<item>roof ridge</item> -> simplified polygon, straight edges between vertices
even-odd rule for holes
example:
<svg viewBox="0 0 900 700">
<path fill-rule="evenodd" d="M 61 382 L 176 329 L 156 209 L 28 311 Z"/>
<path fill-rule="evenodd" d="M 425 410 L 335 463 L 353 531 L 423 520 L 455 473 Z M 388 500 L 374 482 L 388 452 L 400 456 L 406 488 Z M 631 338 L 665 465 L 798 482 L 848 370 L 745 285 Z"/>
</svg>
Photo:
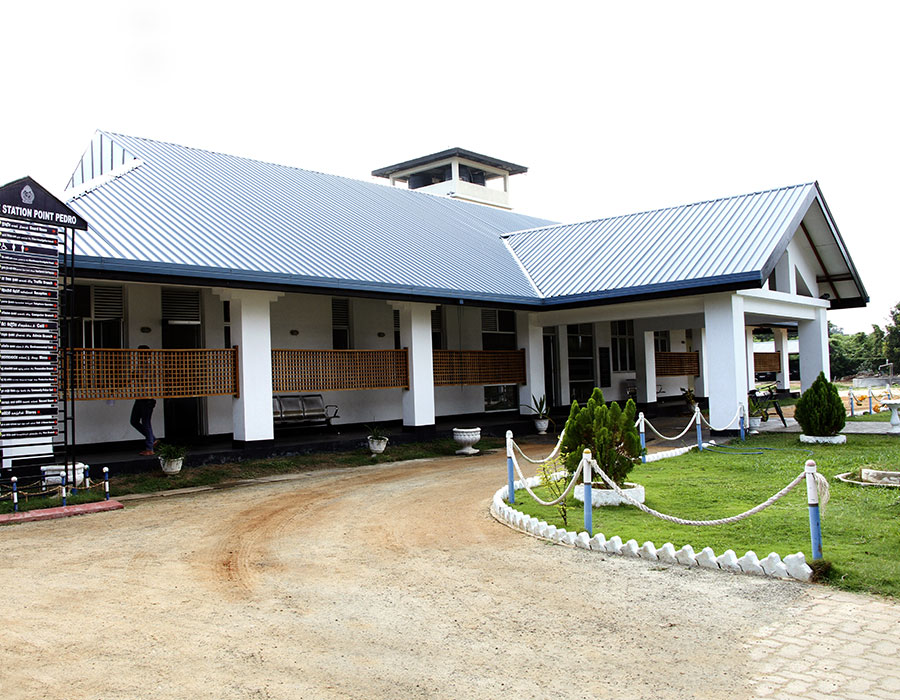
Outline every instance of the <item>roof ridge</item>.
<svg viewBox="0 0 900 700">
<path fill-rule="evenodd" d="M 817 185 L 817 180 L 801 183 L 740 194 L 727 196 L 683 204 L 603 217 L 578 221 L 536 227 L 500 234 L 504 238 L 509 238 L 517 235 L 539 231 L 594 223 L 650 214 L 653 214 L 730 200 L 749 197 L 776 192 Z"/>
<path fill-rule="evenodd" d="M 403 189 L 382 183 L 326 172 L 254 158 L 180 144 L 173 142 L 125 134 L 97 129 L 113 140 L 119 137 L 179 148 L 248 162 L 327 177 L 389 190 L 434 198 L 444 201 L 453 201 L 463 205 L 497 208 L 490 205 L 458 199 L 450 196 L 417 190 Z M 509 210 L 503 210 L 507 213 L 534 219 L 542 219 L 542 217 Z"/>
</svg>

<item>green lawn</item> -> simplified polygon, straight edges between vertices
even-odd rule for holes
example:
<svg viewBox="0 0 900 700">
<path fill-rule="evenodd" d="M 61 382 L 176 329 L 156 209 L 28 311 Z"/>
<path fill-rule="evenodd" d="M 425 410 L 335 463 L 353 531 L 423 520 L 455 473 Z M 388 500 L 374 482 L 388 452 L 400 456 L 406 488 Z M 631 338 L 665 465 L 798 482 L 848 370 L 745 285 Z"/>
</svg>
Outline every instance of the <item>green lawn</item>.
<svg viewBox="0 0 900 700">
<path fill-rule="evenodd" d="M 859 412 L 854 417 L 847 416 L 846 420 L 849 422 L 890 422 L 891 415 L 889 410 L 885 412 L 861 415 Z"/>
<path fill-rule="evenodd" d="M 389 445 L 384 454 L 373 458 L 366 448 L 344 452 L 321 453 L 190 467 L 185 467 L 178 475 L 166 476 L 159 470 L 145 473 L 110 476 L 110 497 L 136 493 L 146 493 L 201 486 L 219 485 L 246 479 L 324 469 L 344 469 L 370 464 L 454 455 L 459 446 L 454 440 L 449 438 L 425 442 Z M 20 495 L 19 511 L 59 506 L 61 502 L 59 498 L 26 498 L 24 494 Z M 102 489 L 82 491 L 67 500 L 70 505 L 104 499 Z M 505 441 L 501 438 L 485 437 L 476 445 L 483 451 L 505 447 Z M 4 486 L 3 493 L 5 500 L 0 501 L 0 513 L 12 513 L 12 504 L 7 490 Z"/>
<path fill-rule="evenodd" d="M 900 441 L 890 436 L 849 435 L 845 446 L 813 446 L 811 450 L 821 473 L 829 478 L 832 496 L 822 520 L 823 556 L 834 565 L 827 580 L 839 588 L 900 596 L 900 489 L 850 486 L 833 480 L 835 474 L 851 471 L 867 463 L 895 470 L 900 462 Z M 636 467 L 628 478 L 646 487 L 646 504 L 659 511 L 689 519 L 714 519 L 735 515 L 756 505 L 784 487 L 801 471 L 809 453 L 794 434 L 758 435 L 742 445 L 749 451 L 760 447 L 777 448 L 750 455 L 724 454 L 707 450 Z M 652 541 L 658 547 L 669 541 L 677 548 L 690 543 L 697 552 L 709 545 L 719 555 L 732 548 L 739 557 L 751 549 L 761 558 L 773 550 L 783 556 L 802 550 L 810 562 L 811 556 L 805 485 L 801 483 L 793 492 L 766 510 L 736 524 L 711 527 L 681 526 L 662 521 L 629 506 L 598 508 L 593 511 L 594 533 L 601 532 L 608 538 L 618 534 L 623 540 Z M 524 491 L 516 491 L 517 508 L 561 528 L 563 524 L 554 507 L 540 507 Z M 568 530 L 583 531 L 583 505 L 570 498 Z"/>
</svg>

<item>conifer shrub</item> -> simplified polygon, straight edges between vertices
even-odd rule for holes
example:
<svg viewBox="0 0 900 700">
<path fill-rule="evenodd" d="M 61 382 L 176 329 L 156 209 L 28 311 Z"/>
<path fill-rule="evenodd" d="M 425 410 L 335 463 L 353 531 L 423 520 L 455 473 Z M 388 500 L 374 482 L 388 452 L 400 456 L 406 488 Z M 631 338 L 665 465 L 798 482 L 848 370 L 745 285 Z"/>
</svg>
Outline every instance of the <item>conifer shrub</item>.
<svg viewBox="0 0 900 700">
<path fill-rule="evenodd" d="M 827 380 L 822 371 L 807 391 L 801 395 L 796 405 L 795 412 L 795 418 L 800 425 L 804 434 L 814 436 L 836 436 L 845 425 L 846 419 L 846 411 L 837 389 L 831 382 Z"/>
<path fill-rule="evenodd" d="M 582 458 L 584 449 L 590 449 L 594 458 L 602 470 L 621 487 L 641 454 L 640 435 L 635 423 L 637 410 L 634 401 L 629 398 L 623 411 L 615 401 L 607 407 L 601 390 L 596 387 L 586 405 L 582 407 L 573 400 L 561 447 L 561 455 L 570 478 L 574 475 Z"/>
</svg>

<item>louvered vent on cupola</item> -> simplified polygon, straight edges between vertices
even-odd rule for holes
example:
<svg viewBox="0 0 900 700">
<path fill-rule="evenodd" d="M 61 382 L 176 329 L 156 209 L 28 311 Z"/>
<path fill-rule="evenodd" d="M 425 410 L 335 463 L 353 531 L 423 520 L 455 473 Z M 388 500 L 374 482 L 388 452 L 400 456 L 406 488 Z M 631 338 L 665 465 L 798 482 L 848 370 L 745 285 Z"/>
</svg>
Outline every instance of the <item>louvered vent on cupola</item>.
<svg viewBox="0 0 900 700">
<path fill-rule="evenodd" d="M 162 288 L 162 317 L 164 321 L 186 324 L 199 324 L 201 319 L 200 302 L 200 290 L 192 289 Z"/>
</svg>

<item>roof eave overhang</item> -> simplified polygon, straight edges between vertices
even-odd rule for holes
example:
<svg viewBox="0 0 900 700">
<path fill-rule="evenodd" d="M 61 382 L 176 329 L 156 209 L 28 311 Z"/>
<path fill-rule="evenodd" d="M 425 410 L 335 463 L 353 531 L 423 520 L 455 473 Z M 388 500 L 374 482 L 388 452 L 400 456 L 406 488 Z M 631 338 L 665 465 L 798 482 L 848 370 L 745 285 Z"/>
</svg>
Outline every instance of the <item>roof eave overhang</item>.
<svg viewBox="0 0 900 700">
<path fill-rule="evenodd" d="M 536 311 L 608 305 L 640 300 L 650 300 L 763 287 L 760 272 L 749 272 L 708 278 L 633 287 L 546 299 L 512 295 L 502 295 L 466 290 L 431 288 L 327 278 L 311 278 L 294 275 L 242 270 L 115 259 L 89 256 L 76 256 L 74 261 L 77 277 L 92 277 L 91 273 L 122 281 L 197 286 L 210 286 L 287 291 L 302 293 L 334 294 L 337 289 L 343 295 L 457 304 L 487 305 Z"/>
</svg>

